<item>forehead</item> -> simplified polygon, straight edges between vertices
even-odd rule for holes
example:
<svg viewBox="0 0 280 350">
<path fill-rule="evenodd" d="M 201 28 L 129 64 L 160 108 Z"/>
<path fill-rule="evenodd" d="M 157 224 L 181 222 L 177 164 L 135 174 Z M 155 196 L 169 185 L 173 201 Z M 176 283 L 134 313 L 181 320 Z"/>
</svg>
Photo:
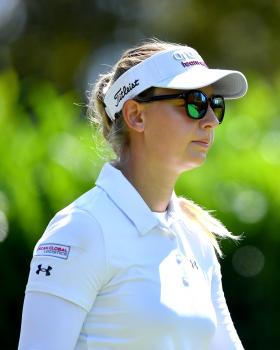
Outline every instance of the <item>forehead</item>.
<svg viewBox="0 0 280 350">
<path fill-rule="evenodd" d="M 172 94 L 181 93 L 183 91 L 189 91 L 187 90 L 170 89 L 166 88 L 155 88 L 155 93 L 158 95 Z M 205 87 L 195 89 L 195 90 L 199 90 L 204 92 L 207 96 L 212 96 L 214 91 L 212 86 L 210 85 Z"/>
</svg>

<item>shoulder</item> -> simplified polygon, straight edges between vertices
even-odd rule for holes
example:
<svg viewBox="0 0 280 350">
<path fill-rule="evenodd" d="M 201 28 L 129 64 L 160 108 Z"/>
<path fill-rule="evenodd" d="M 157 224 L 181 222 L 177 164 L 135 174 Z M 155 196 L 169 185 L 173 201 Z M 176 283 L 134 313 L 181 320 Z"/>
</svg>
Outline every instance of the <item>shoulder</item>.
<svg viewBox="0 0 280 350">
<path fill-rule="evenodd" d="M 94 204 L 103 195 L 98 188 L 95 187 L 84 194 L 72 203 L 55 214 L 55 215 L 49 223 L 45 231 L 36 246 L 36 247 L 40 244 L 48 242 L 48 243 L 55 242 L 58 244 L 66 244 L 72 246 L 78 246 L 83 249 L 88 249 L 91 245 L 88 243 L 102 239 L 102 231 L 101 226 L 95 215 L 95 208 L 98 206 Z"/>
<path fill-rule="evenodd" d="M 109 265 L 107 248 L 101 226 L 94 215 L 94 209 L 90 204 L 90 197 L 94 198 L 98 194 L 93 190 L 79 198 L 67 207 L 58 212 L 50 222 L 41 238 L 36 245 L 31 263 L 30 273 L 27 287 L 27 291 L 37 291 L 55 295 L 77 304 L 89 311 L 98 292 L 102 287 L 111 277 L 112 272 Z"/>
</svg>

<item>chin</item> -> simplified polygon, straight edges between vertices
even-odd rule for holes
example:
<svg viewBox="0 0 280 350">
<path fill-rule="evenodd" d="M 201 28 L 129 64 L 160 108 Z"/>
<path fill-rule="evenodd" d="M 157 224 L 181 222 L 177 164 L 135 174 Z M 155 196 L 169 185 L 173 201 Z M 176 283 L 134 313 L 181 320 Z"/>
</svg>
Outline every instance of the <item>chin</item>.
<svg viewBox="0 0 280 350">
<path fill-rule="evenodd" d="M 192 161 L 188 161 L 188 162 L 184 164 L 184 168 L 183 171 L 186 171 L 194 169 L 199 167 L 203 165 L 206 159 L 206 157 L 201 157 L 198 159 L 197 157 L 196 159 Z"/>
</svg>

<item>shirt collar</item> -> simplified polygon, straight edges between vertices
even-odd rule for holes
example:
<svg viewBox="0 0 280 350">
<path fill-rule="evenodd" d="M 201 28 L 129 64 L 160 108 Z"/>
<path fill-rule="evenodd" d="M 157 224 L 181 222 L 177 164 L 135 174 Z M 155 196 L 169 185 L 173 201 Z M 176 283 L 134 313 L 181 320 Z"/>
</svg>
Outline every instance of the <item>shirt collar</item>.
<svg viewBox="0 0 280 350">
<path fill-rule="evenodd" d="M 141 196 L 137 191 L 122 173 L 122 172 L 107 162 L 103 167 L 96 182 L 96 186 L 97 186 L 104 190 L 117 207 L 132 221 L 140 235 L 145 235 L 153 228 L 159 225 L 159 221 L 150 209 Z M 175 218 L 179 209 L 178 200 L 175 193 L 173 192 L 168 208 L 168 214 Z"/>
</svg>

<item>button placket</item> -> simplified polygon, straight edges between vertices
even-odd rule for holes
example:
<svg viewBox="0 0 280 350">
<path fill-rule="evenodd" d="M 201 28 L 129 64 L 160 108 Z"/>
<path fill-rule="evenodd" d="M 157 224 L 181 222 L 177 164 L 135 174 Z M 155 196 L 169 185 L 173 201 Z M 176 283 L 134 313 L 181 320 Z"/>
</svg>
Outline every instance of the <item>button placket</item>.
<svg viewBox="0 0 280 350">
<path fill-rule="evenodd" d="M 180 252 L 177 252 L 176 257 L 176 262 L 179 264 L 181 264 L 183 260 L 183 258 Z"/>
<path fill-rule="evenodd" d="M 182 255 L 182 253 L 178 251 L 176 255 L 176 261 L 178 265 L 180 265 L 182 277 L 182 281 L 185 287 L 189 286 L 189 282 L 188 275 L 186 269 L 186 257 Z"/>
<path fill-rule="evenodd" d="M 176 234 L 171 230 L 167 227 L 162 225 L 160 227 L 161 229 L 168 238 L 173 241 L 176 239 Z"/>
<path fill-rule="evenodd" d="M 187 271 L 186 267 L 187 257 L 185 253 L 183 248 L 182 243 L 179 238 L 174 231 L 170 228 L 170 233 L 171 231 L 176 239 L 177 246 L 176 259 L 177 264 L 180 266 L 182 278 L 182 282 L 185 287 L 189 286 L 189 280 Z"/>
<path fill-rule="evenodd" d="M 189 286 L 189 282 L 187 276 L 183 276 L 182 279 L 182 281 L 185 287 Z"/>
<path fill-rule="evenodd" d="M 160 225 L 161 229 L 169 239 L 173 241 L 176 239 L 177 252 L 176 253 L 175 258 L 178 265 L 180 265 L 181 274 L 182 282 L 185 287 L 189 286 L 189 275 L 187 271 L 187 257 L 185 253 L 185 250 L 182 243 L 180 239 L 174 231 L 169 227 L 162 225 Z"/>
<path fill-rule="evenodd" d="M 178 235 L 178 239 L 176 240 L 180 240 L 180 245 L 183 249 L 180 249 L 178 244 L 178 248 L 179 252 L 180 250 L 184 252 L 183 257 L 184 255 L 184 263 L 182 269 L 183 267 L 183 278 L 182 278 L 184 285 L 187 285 L 187 280 L 189 284 L 190 279 L 191 281 L 191 276 L 196 277 L 192 274 L 197 272 L 199 270 L 199 266 L 193 254 L 193 252 L 187 237 L 187 233 L 193 234 L 192 233 L 186 225 L 184 221 L 180 219 L 176 222 L 179 224 L 179 232 L 181 227 L 184 232 L 185 236 L 184 234 L 183 236 L 185 243 L 184 245 L 180 238 L 180 234 Z"/>
</svg>

